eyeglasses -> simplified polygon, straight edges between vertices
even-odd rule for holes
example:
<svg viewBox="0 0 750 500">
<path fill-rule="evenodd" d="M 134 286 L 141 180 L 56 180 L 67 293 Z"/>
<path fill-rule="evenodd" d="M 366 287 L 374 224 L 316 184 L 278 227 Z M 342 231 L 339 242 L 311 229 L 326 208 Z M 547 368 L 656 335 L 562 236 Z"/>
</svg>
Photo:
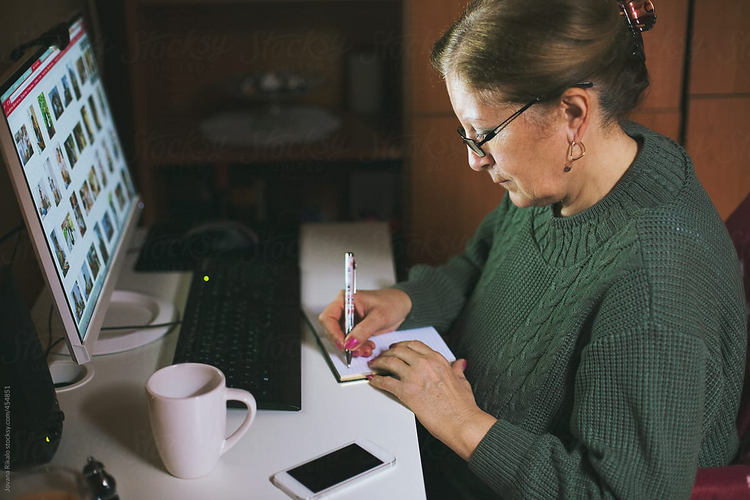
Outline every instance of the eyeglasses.
<svg viewBox="0 0 750 500">
<path fill-rule="evenodd" d="M 484 158 L 487 154 L 480 147 L 495 137 L 514 120 L 533 105 L 544 100 L 544 97 L 538 97 L 530 101 L 517 111 L 515 112 L 490 132 L 485 135 L 482 139 L 478 141 L 474 139 L 467 138 L 465 128 L 460 125 L 457 130 L 462 139 L 463 143 L 475 154 L 480 158 Z M 593 87 L 593 82 L 582 82 L 573 86 L 584 88 L 589 88 Z"/>
<path fill-rule="evenodd" d="M 465 129 L 460 125 L 457 130 L 464 143 L 473 153 L 482 158 L 486 156 L 486 153 L 482 150 L 481 146 L 488 142 L 496 136 L 514 120 L 530 107 L 542 99 L 538 97 L 525 105 L 505 120 L 493 130 L 484 136 L 483 140 L 477 141 L 466 137 Z"/>
</svg>

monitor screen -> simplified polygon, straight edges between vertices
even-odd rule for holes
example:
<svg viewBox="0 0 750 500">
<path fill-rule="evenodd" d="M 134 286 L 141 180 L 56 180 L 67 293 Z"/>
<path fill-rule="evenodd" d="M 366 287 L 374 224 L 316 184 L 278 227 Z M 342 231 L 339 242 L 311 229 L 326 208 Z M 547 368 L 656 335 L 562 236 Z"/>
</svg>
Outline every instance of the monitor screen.
<svg viewBox="0 0 750 500">
<path fill-rule="evenodd" d="M 81 17 L 70 23 L 70 43 L 66 48 L 42 47 L 0 83 L 0 102 L 8 131 L 2 131 L 3 148 L 25 218 L 64 323 L 67 330 L 72 323 L 82 344 L 87 338 L 97 306 L 112 268 L 114 256 L 126 228 L 132 221 L 139 199 L 126 164 L 90 42 Z M 17 158 L 11 158 L 8 143 L 12 143 Z M 48 269 L 54 262 L 54 272 Z"/>
</svg>

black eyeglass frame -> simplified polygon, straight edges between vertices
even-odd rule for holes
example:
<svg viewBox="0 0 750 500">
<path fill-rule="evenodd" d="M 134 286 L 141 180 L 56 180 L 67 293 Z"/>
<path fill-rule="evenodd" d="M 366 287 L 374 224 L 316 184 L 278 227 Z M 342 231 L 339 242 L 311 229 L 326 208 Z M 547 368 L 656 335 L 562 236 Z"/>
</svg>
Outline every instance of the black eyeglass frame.
<svg viewBox="0 0 750 500">
<path fill-rule="evenodd" d="M 534 104 L 544 101 L 547 98 L 539 96 L 533 99 L 511 115 L 499 125 L 486 135 L 482 140 L 477 142 L 473 139 L 467 138 L 463 126 L 459 126 L 457 130 L 464 144 L 475 154 L 480 158 L 484 158 L 487 154 L 480 147 L 495 137 L 514 120 Z M 591 88 L 594 84 L 591 82 L 581 82 L 574 85 L 575 87 L 586 88 Z"/>
</svg>

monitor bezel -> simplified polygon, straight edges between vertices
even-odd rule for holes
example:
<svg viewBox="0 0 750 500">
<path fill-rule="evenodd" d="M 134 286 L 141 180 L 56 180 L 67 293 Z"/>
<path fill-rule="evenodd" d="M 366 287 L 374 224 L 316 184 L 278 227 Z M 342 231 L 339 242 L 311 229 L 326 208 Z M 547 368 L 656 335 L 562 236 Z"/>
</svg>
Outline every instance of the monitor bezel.
<svg viewBox="0 0 750 500">
<path fill-rule="evenodd" d="M 21 161 L 17 153 L 10 128 L 5 117 L 0 128 L 0 142 L 3 156 L 24 221 L 45 281 L 51 294 L 63 326 L 65 338 L 72 359 L 79 364 L 90 362 L 94 351 L 94 346 L 98 338 L 115 285 L 124 265 L 129 244 L 133 239 L 143 207 L 142 199 L 137 189 L 130 208 L 121 227 L 121 235 L 111 255 L 111 263 L 86 331 L 81 339 L 73 311 L 68 301 L 61 277 L 54 261 L 53 251 L 49 245 L 31 193 L 31 188 L 27 182 Z M 28 69 L 49 47 L 40 47 L 24 54 L 10 69 L 0 76 L 0 95 Z M 67 23 L 69 27 L 81 20 L 88 35 L 87 26 L 83 15 L 77 14 Z M 119 139 L 119 132 L 115 126 L 114 130 Z M 108 97 L 105 90 L 105 97 L 109 105 Z"/>
</svg>

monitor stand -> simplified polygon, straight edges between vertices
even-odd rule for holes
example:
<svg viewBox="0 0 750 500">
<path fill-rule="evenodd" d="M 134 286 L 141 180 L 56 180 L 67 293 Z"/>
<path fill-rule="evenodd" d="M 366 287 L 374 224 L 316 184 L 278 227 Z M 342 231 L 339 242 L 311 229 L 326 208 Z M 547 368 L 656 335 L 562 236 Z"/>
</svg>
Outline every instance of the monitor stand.
<svg viewBox="0 0 750 500">
<path fill-rule="evenodd" d="M 141 329 L 107 330 L 103 328 L 137 325 L 159 325 L 173 323 L 177 317 L 177 312 L 173 303 L 169 301 L 138 292 L 121 290 L 114 290 L 112 294 L 102 329 L 94 346 L 94 355 L 110 354 L 130 350 L 147 344 L 163 336 L 172 329 L 173 325 Z"/>
<path fill-rule="evenodd" d="M 112 330 L 105 330 L 109 328 L 136 325 L 159 325 L 174 322 L 178 316 L 176 308 L 172 302 L 154 297 L 140 292 L 120 290 L 114 290 L 111 295 L 103 325 L 98 338 L 94 345 L 93 355 L 103 355 L 126 351 L 140 347 L 156 340 L 165 335 L 174 326 L 165 326 L 153 328 Z M 61 342 L 53 348 L 52 352 L 59 354 L 68 354 L 68 347 L 65 342 Z"/>
</svg>

